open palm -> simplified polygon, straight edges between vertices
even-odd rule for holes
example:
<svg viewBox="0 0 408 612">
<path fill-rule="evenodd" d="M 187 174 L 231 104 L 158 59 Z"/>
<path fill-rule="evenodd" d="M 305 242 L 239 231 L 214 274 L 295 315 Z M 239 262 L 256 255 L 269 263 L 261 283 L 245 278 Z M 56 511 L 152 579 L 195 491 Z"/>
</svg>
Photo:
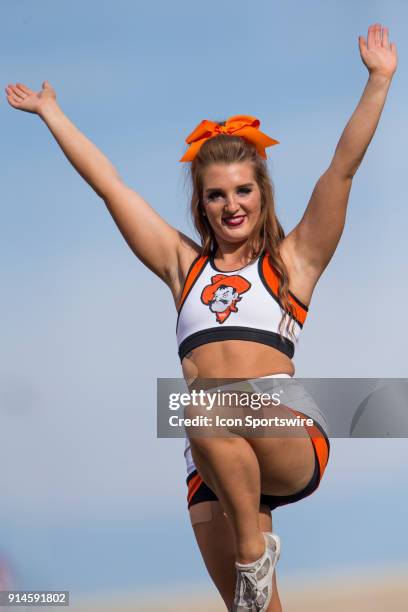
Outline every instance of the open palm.
<svg viewBox="0 0 408 612">
<path fill-rule="evenodd" d="M 6 88 L 7 99 L 10 105 L 15 108 L 24 111 L 34 113 L 38 113 L 45 102 L 51 99 L 56 99 L 56 92 L 48 82 L 49 81 L 44 81 L 41 91 L 35 92 L 20 82 L 14 85 L 10 84 Z"/>
<path fill-rule="evenodd" d="M 361 57 L 363 61 L 370 73 L 379 73 L 388 77 L 392 77 L 397 67 L 398 60 L 396 47 L 395 43 L 389 43 L 389 31 L 387 27 L 382 27 L 379 23 L 369 26 L 367 40 L 361 36 L 359 38 L 359 45 Z"/>
</svg>

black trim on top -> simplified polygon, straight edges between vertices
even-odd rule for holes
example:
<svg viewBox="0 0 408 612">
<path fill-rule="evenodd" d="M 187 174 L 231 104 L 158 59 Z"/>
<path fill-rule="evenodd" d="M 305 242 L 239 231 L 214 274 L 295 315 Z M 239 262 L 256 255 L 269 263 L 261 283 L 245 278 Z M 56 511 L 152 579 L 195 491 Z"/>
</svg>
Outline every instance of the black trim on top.
<svg viewBox="0 0 408 612">
<path fill-rule="evenodd" d="M 225 271 L 219 269 L 215 264 L 214 258 L 215 256 L 215 250 L 217 250 L 213 247 L 210 254 L 209 259 L 211 267 L 216 271 L 220 273 L 227 274 L 236 272 L 241 271 L 256 263 L 260 256 L 259 256 L 248 264 L 247 265 L 235 270 L 231 270 Z"/>
<path fill-rule="evenodd" d="M 236 326 L 230 326 L 222 328 L 209 328 L 193 333 L 182 341 L 177 352 L 181 362 L 187 353 L 201 345 L 213 342 L 227 340 L 243 340 L 256 342 L 270 346 L 282 352 L 292 359 L 294 352 L 294 343 L 290 340 L 286 338 L 282 338 L 278 333 L 255 328 Z"/>
<path fill-rule="evenodd" d="M 264 276 L 262 268 L 262 263 L 265 256 L 267 256 L 267 253 L 264 253 L 260 258 L 258 262 L 258 273 L 261 280 L 264 286 L 268 292 L 282 309 L 287 313 L 290 318 L 294 319 L 302 330 L 303 325 L 300 321 L 287 310 L 283 306 L 278 297 L 271 289 L 268 284 Z M 295 296 L 290 292 L 293 297 Z M 303 305 L 300 303 L 301 307 Z M 298 301 L 296 297 L 296 301 Z"/>
<path fill-rule="evenodd" d="M 205 268 L 208 262 L 208 255 L 207 258 L 202 267 L 200 271 L 192 283 L 182 303 L 179 307 L 177 316 L 176 325 L 176 331 L 177 333 L 178 324 L 181 311 L 183 306 L 187 300 L 190 293 L 198 279 L 201 275 Z M 203 255 L 198 255 L 193 261 L 190 266 L 185 279 L 182 290 L 181 295 L 182 295 L 186 284 L 188 280 L 192 270 L 194 266 L 197 262 Z"/>
<path fill-rule="evenodd" d="M 296 302 L 304 309 L 308 312 L 309 310 L 309 308 L 303 303 L 294 295 L 292 291 L 289 290 L 289 293 Z"/>
</svg>

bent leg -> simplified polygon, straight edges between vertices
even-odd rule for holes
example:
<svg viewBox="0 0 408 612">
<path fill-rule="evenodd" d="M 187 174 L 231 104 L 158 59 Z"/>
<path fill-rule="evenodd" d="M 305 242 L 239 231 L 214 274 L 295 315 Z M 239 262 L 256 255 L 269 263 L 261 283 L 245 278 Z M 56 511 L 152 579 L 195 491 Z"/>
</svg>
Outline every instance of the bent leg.
<svg viewBox="0 0 408 612">
<path fill-rule="evenodd" d="M 259 462 L 261 478 L 261 492 L 266 494 L 282 496 L 293 494 L 303 489 L 311 479 L 315 468 L 315 454 L 311 438 L 307 437 L 298 437 L 276 438 L 272 441 L 267 439 L 259 438 L 247 439 L 253 449 Z"/>
<path fill-rule="evenodd" d="M 242 563 L 250 563 L 261 557 L 265 549 L 265 542 L 259 524 L 260 472 L 258 460 L 253 450 L 246 440 L 238 438 L 190 438 L 192 456 L 197 469 L 205 483 L 213 490 L 229 517 L 233 530 L 236 555 L 236 560 Z"/>
<path fill-rule="evenodd" d="M 190 507 L 190 516 L 197 543 L 208 572 L 225 603 L 226 607 L 230 611 L 234 598 L 236 580 L 235 557 L 235 546 L 232 527 L 229 519 L 224 513 L 220 501 L 205 501 Z M 263 505 L 258 509 L 258 520 L 261 531 L 272 531 L 272 520 L 271 513 L 268 507 Z M 271 601 L 268 607 L 268 612 L 282 612 L 282 609 L 277 589 L 276 570 L 273 576 L 273 592 Z"/>
</svg>

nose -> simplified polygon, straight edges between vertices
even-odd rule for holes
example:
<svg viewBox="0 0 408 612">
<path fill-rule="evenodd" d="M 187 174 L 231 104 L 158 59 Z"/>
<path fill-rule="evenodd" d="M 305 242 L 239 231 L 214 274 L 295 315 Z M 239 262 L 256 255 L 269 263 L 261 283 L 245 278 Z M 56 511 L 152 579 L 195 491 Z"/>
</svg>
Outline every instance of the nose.
<svg viewBox="0 0 408 612">
<path fill-rule="evenodd" d="M 234 214 L 239 208 L 239 207 L 238 203 L 234 201 L 234 196 L 228 196 L 227 201 L 224 207 L 224 212 L 227 214 Z"/>
</svg>

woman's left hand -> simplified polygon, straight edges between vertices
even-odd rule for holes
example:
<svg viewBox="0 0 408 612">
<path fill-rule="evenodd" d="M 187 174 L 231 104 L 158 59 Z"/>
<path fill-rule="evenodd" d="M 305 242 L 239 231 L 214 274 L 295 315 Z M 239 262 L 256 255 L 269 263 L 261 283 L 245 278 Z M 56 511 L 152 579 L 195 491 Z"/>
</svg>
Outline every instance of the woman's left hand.
<svg viewBox="0 0 408 612">
<path fill-rule="evenodd" d="M 396 45 L 392 42 L 390 46 L 388 35 L 389 31 L 387 27 L 382 28 L 381 24 L 377 23 L 369 27 L 368 32 L 367 41 L 363 36 L 359 36 L 359 45 L 361 57 L 363 62 L 369 71 L 370 75 L 375 74 L 380 74 L 391 79 L 396 70 L 398 61 Z"/>
</svg>

